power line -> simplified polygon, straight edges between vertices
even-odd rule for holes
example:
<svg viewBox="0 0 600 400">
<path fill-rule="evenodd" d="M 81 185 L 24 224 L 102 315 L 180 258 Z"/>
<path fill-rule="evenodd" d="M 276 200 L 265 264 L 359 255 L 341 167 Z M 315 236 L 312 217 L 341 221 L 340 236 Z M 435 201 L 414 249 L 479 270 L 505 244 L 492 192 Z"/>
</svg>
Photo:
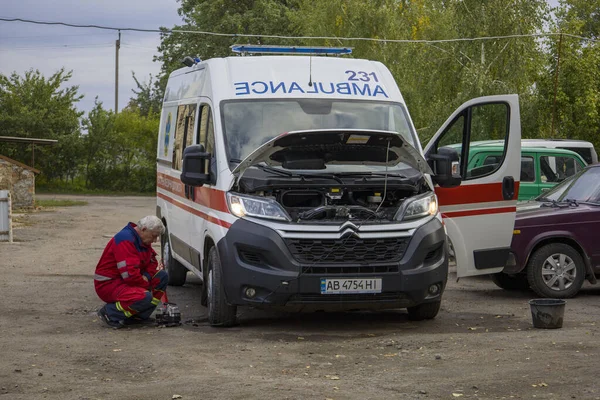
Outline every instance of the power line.
<svg viewBox="0 0 600 400">
<path fill-rule="evenodd" d="M 128 27 L 114 27 L 92 24 L 88 25 L 76 24 L 61 22 L 39 21 L 17 18 L 0 18 L 0 21 L 13 22 L 19 22 L 46 25 L 58 25 L 76 28 L 88 28 L 118 31 L 127 31 L 153 33 L 174 33 L 197 34 L 212 36 L 229 37 L 265 38 L 293 40 L 322 40 L 355 41 L 364 41 L 386 43 L 423 43 L 427 44 L 438 43 L 460 42 L 490 40 L 535 37 L 564 36 L 592 42 L 596 42 L 600 39 L 589 38 L 577 35 L 555 32 L 550 32 L 526 34 L 503 35 L 465 38 L 443 39 L 435 39 L 431 40 L 421 39 L 385 39 L 353 37 L 304 36 L 265 35 L 261 34 L 225 33 L 220 33 L 207 31 L 172 29 L 148 29 Z"/>
<path fill-rule="evenodd" d="M 83 37 L 87 36 L 108 35 L 112 35 L 112 33 L 87 33 L 83 34 L 79 34 L 59 35 L 41 35 L 19 36 L 4 36 L 0 37 L 0 41 L 10 39 L 24 39 L 43 38 L 50 39 L 66 37 Z"/>
<path fill-rule="evenodd" d="M 67 44 L 63 45 L 41 46 L 18 47 L 14 47 L 0 46 L 0 51 L 26 50 L 54 49 L 73 49 L 88 48 L 92 47 L 95 48 L 108 47 L 112 47 L 113 45 L 112 43 L 104 44 L 83 44 L 69 45 Z"/>
</svg>

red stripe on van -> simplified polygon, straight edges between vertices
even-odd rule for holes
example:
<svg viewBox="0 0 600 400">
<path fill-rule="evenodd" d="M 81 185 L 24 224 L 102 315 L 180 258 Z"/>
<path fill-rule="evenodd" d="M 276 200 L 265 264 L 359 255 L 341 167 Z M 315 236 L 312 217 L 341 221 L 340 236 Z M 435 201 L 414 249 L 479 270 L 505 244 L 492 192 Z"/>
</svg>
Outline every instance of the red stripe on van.
<svg viewBox="0 0 600 400">
<path fill-rule="evenodd" d="M 205 187 L 195 187 L 195 203 L 199 204 L 218 211 L 229 213 L 229 210 L 226 203 L 225 192 L 223 191 Z M 157 175 L 157 186 L 174 194 L 185 197 L 185 186 L 180 179 L 165 174 L 159 173 Z"/>
<path fill-rule="evenodd" d="M 501 201 L 505 201 L 502 191 L 502 183 L 489 183 L 485 184 L 462 185 L 452 188 L 448 188 L 436 187 L 435 190 L 440 206 L 443 206 L 480 203 Z M 512 200 L 517 200 L 518 194 L 519 182 L 515 182 L 515 192 Z"/>
<path fill-rule="evenodd" d="M 225 228 L 230 228 L 232 224 L 228 222 L 224 221 L 208 215 L 194 208 L 180 202 L 172 198 L 161 193 L 157 193 L 157 197 L 158 197 L 182 209 L 208 221 L 216 224 L 221 226 Z"/>
<path fill-rule="evenodd" d="M 476 210 L 471 210 L 451 212 L 442 212 L 442 218 L 453 218 L 469 216 L 487 215 L 505 213 L 509 213 L 516 212 L 516 207 L 505 207 L 501 208 L 496 208 Z"/>
</svg>

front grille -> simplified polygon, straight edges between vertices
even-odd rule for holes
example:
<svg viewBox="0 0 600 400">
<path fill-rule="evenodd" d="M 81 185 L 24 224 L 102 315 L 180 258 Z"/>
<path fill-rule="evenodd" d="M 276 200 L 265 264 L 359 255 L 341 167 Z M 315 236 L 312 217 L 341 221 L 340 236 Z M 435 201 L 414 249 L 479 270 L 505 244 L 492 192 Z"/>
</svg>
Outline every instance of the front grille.
<svg viewBox="0 0 600 400">
<path fill-rule="evenodd" d="M 388 293 L 360 294 L 330 294 L 326 295 L 320 294 L 298 294 L 291 296 L 289 301 L 295 303 L 319 303 L 346 302 L 350 303 L 355 302 L 370 302 L 374 301 L 385 302 L 395 302 L 409 299 L 405 293 L 401 292 L 392 292 Z"/>
<path fill-rule="evenodd" d="M 286 239 L 286 243 L 292 254 L 295 259 L 303 263 L 321 264 L 342 263 L 369 263 L 390 262 L 399 261 L 402 257 L 408 243 L 408 238 L 395 238 L 363 239 L 352 237 L 339 239 Z"/>
<path fill-rule="evenodd" d="M 397 273 L 399 269 L 397 265 L 371 266 L 365 266 L 358 265 L 354 266 L 310 266 L 302 268 L 302 273 L 305 274 L 331 275 L 338 274 L 370 274 L 379 273 L 377 274 L 386 273 Z"/>
<path fill-rule="evenodd" d="M 242 261 L 248 264 L 253 265 L 259 266 L 264 265 L 264 261 L 263 258 L 259 252 L 244 249 L 240 249 L 238 253 Z"/>
</svg>

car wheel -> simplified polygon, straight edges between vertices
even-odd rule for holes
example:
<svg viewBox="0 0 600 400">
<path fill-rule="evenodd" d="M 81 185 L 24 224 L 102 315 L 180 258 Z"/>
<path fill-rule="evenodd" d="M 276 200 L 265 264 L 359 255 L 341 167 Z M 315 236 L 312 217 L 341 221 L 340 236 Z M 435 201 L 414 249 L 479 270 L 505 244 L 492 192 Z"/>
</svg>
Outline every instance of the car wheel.
<svg viewBox="0 0 600 400">
<path fill-rule="evenodd" d="M 490 276 L 492 281 L 500 288 L 507 290 L 525 290 L 529 289 L 529 283 L 526 275 L 524 274 L 511 275 L 500 272 L 500 273 L 491 274 Z"/>
<path fill-rule="evenodd" d="M 161 254 L 163 263 L 167 271 L 168 275 L 168 284 L 172 286 L 181 286 L 185 284 L 187 275 L 187 268 L 179 262 L 172 257 L 168 233 L 168 229 L 166 227 L 163 235 L 161 235 Z"/>
<path fill-rule="evenodd" d="M 207 297 L 208 319 L 211 326 L 228 327 L 235 325 L 236 321 L 237 307 L 233 306 L 227 304 L 224 288 L 220 259 L 216 247 L 212 247 L 209 252 L 209 256 L 207 284 Z"/>
<path fill-rule="evenodd" d="M 441 300 L 437 301 L 428 303 L 423 303 L 416 306 L 407 308 L 408 314 L 409 319 L 413 321 L 419 321 L 428 319 L 432 319 L 436 317 L 440 309 L 441 305 Z"/>
<path fill-rule="evenodd" d="M 582 258 L 578 252 L 571 246 L 561 243 L 553 243 L 544 246 L 537 250 L 532 256 L 528 264 L 527 271 L 527 275 L 530 286 L 539 296 L 550 298 L 569 298 L 575 296 L 579 291 L 582 286 L 585 279 L 585 266 Z"/>
</svg>

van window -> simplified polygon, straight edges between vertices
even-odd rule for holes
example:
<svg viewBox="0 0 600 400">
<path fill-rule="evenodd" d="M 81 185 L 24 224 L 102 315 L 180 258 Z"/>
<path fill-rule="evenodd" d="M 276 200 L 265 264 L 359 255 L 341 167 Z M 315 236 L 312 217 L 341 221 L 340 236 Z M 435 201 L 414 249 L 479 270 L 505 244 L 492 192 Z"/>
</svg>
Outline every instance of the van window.
<svg viewBox="0 0 600 400">
<path fill-rule="evenodd" d="M 178 107 L 176 129 L 175 128 L 174 147 L 172 165 L 174 169 L 181 170 L 183 152 L 185 148 L 193 143 L 193 128 L 195 121 L 196 105 L 182 105 Z"/>
<path fill-rule="evenodd" d="M 534 165 L 534 158 L 527 156 L 521 158 L 521 167 L 520 182 L 535 182 L 536 178 Z"/>
<path fill-rule="evenodd" d="M 204 104 L 200 106 L 200 116 L 198 125 L 198 129 L 197 144 L 201 144 L 204 145 L 205 151 L 212 154 L 214 159 L 214 144 L 215 140 L 214 133 L 213 117 L 212 116 L 211 108 L 208 104 Z M 208 161 L 207 159 L 206 169 L 208 172 L 209 168 Z"/>
<path fill-rule="evenodd" d="M 455 118 L 441 135 L 434 147 L 435 151 L 441 147 L 451 147 L 460 152 L 460 171 L 463 180 L 469 180 L 488 175 L 499 169 L 504 162 L 506 147 L 498 154 L 484 160 L 483 164 L 475 163 L 469 164 L 468 156 L 471 143 L 486 140 L 499 140 L 503 146 L 508 135 L 508 106 L 504 103 L 489 103 L 476 105 L 469 108 Z"/>
<path fill-rule="evenodd" d="M 222 117 L 228 156 L 229 158 L 242 160 L 263 144 L 283 133 L 299 130 L 322 129 L 365 129 L 393 131 L 399 133 L 411 146 L 417 146 L 414 133 L 410 127 L 404 107 L 400 104 L 374 101 L 331 100 L 324 99 L 293 99 L 295 100 L 228 101 L 223 103 L 222 110 Z"/>
<path fill-rule="evenodd" d="M 578 147 L 558 147 L 565 149 L 573 151 L 579 154 L 584 160 L 587 164 L 592 164 L 594 163 L 591 150 L 590 148 Z"/>
<path fill-rule="evenodd" d="M 568 156 L 540 156 L 540 169 L 542 182 L 554 183 L 563 181 L 565 179 L 573 175 L 582 169 L 575 158 Z"/>
</svg>

